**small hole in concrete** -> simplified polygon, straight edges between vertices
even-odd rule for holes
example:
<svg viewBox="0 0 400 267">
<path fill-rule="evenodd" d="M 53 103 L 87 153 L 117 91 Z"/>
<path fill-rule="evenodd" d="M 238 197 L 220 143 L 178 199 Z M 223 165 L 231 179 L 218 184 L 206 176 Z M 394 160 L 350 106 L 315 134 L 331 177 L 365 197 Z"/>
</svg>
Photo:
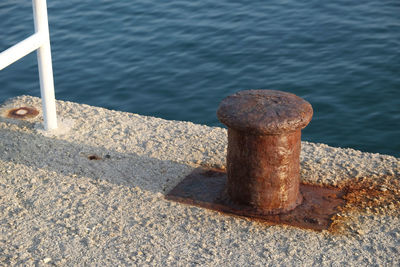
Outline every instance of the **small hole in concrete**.
<svg viewBox="0 0 400 267">
<path fill-rule="evenodd" d="M 96 155 L 89 155 L 88 158 L 90 160 L 99 160 L 102 158 Z"/>
</svg>

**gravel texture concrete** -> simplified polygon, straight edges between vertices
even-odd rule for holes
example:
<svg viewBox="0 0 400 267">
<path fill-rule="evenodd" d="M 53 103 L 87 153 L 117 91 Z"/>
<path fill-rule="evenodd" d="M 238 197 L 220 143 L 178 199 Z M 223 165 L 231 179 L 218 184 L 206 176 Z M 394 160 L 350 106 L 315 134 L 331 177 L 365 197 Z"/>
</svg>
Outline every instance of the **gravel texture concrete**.
<svg viewBox="0 0 400 267">
<path fill-rule="evenodd" d="M 370 265 L 395 266 L 400 264 L 400 206 L 399 201 L 400 159 L 385 155 L 365 153 L 351 149 L 336 148 L 321 144 L 302 142 L 301 165 L 301 176 L 304 182 L 345 187 L 362 185 L 352 199 L 354 203 L 343 209 L 337 217 L 332 231 L 317 232 L 285 226 L 263 224 L 165 200 L 164 195 L 196 167 L 205 166 L 224 168 L 227 139 L 225 129 L 178 121 L 171 121 L 58 100 L 57 105 L 61 128 L 57 131 L 49 133 L 41 129 L 41 111 L 37 117 L 24 120 L 7 118 L 7 109 L 28 106 L 41 110 L 40 98 L 22 96 L 10 100 L 1 106 L 0 127 L 0 247 L 0 265 L 73 266 L 196 266 L 363 266 Z"/>
</svg>

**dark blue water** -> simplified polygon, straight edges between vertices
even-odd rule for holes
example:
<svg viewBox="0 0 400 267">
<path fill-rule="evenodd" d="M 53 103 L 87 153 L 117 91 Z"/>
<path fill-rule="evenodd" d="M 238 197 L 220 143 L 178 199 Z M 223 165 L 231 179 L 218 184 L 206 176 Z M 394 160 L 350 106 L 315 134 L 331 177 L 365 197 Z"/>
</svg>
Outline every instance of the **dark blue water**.
<svg viewBox="0 0 400 267">
<path fill-rule="evenodd" d="M 292 92 L 308 100 L 313 106 L 315 114 L 311 124 L 303 131 L 303 140 L 326 143 L 331 145 L 400 156 L 400 2 L 396 0 L 347 1 L 342 0 L 322 1 L 259 1 L 212 0 L 194 1 L 134 0 L 102 0 L 71 1 L 48 0 L 56 95 L 60 99 L 170 119 L 220 126 L 215 114 L 218 104 L 226 96 L 242 89 L 274 89 Z M 1 0 L 0 5 L 0 47 L 1 51 L 33 33 L 31 1 Z M 1 101 L 14 96 L 25 94 L 40 96 L 35 53 L 0 72 Z"/>
</svg>

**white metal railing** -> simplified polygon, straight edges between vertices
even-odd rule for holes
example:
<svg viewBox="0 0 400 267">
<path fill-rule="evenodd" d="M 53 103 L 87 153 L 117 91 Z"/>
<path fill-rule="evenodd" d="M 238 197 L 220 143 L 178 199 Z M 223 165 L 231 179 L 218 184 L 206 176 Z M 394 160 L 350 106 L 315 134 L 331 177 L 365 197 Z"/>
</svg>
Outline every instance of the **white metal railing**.
<svg viewBox="0 0 400 267">
<path fill-rule="evenodd" d="M 57 129 L 57 120 L 55 100 L 54 85 L 51 54 L 49 31 L 47 9 L 46 0 L 32 0 L 34 18 L 35 28 L 35 33 L 29 37 L 6 50 L 0 53 L 0 70 L 4 69 L 4 68 L 37 49 L 37 55 L 42 103 L 44 126 L 45 130 Z"/>
</svg>

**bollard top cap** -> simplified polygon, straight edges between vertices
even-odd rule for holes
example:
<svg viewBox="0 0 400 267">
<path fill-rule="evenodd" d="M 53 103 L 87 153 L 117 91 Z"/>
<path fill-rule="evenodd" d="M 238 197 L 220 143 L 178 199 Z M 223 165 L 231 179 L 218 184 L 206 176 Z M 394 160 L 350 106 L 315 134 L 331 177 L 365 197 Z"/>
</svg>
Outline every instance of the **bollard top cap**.
<svg viewBox="0 0 400 267">
<path fill-rule="evenodd" d="M 220 121 L 227 126 L 235 130 L 257 135 L 276 135 L 290 132 L 305 128 L 311 120 L 313 114 L 313 110 L 311 104 L 299 97 L 293 94 L 285 92 L 273 90 L 245 90 L 234 94 L 225 98 L 220 104 L 217 112 L 217 116 Z"/>
</svg>

